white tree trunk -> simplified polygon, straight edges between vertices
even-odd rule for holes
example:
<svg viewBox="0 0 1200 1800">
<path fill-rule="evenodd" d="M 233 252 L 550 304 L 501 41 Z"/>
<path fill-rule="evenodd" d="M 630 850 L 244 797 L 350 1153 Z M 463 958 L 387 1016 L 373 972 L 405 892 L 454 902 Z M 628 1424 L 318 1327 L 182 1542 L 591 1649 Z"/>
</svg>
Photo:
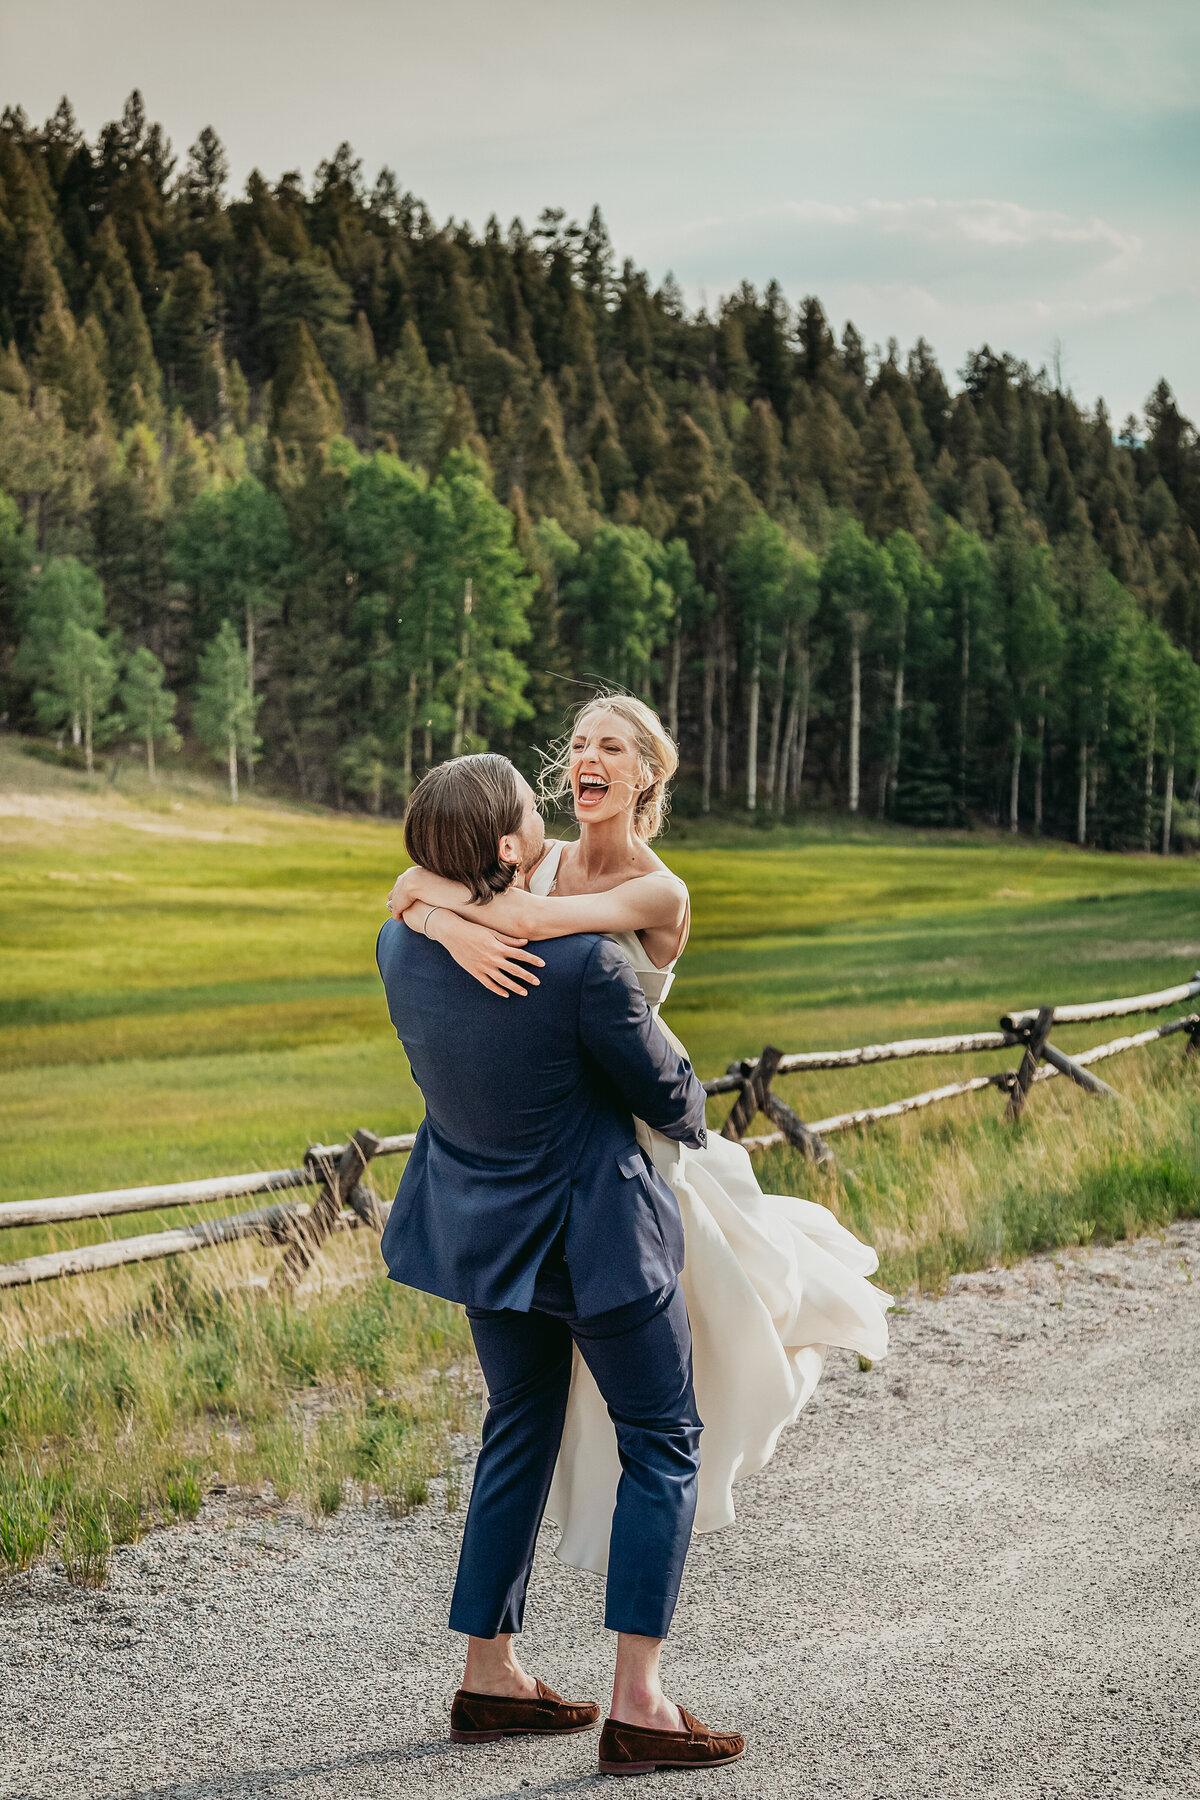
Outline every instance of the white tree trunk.
<svg viewBox="0 0 1200 1800">
<path fill-rule="evenodd" d="M 1079 752 L 1079 772 L 1077 818 L 1077 842 L 1081 847 L 1086 843 L 1087 831 L 1088 796 L 1088 747 L 1086 739 L 1081 742 Z"/>
<path fill-rule="evenodd" d="M 150 782 L 155 785 L 157 781 L 156 771 L 154 737 L 152 732 L 147 732 L 146 737 L 147 763 Z"/>
<path fill-rule="evenodd" d="M 238 769 L 237 750 L 235 741 L 231 738 L 228 748 L 228 768 L 231 803 L 235 805 L 238 804 Z"/>
<path fill-rule="evenodd" d="M 469 578 L 465 583 L 456 688 L 454 725 L 452 737 L 451 756 L 457 758 L 462 752 L 466 707 L 466 694 L 470 647 L 470 621 L 473 601 L 472 584 Z"/>
<path fill-rule="evenodd" d="M 1020 776 L 1023 739 L 1023 727 L 1019 717 L 1014 723 L 1009 809 L 1009 822 L 1010 832 L 1014 835 L 1018 833 Z"/>
<path fill-rule="evenodd" d="M 714 704 L 716 673 L 715 647 L 710 638 L 706 652 L 703 677 L 702 726 L 702 811 L 707 814 L 711 809 L 712 779 L 714 739 Z"/>
<path fill-rule="evenodd" d="M 891 751 L 887 787 L 888 797 L 894 811 L 900 761 L 905 683 L 905 646 L 902 638 L 899 651 L 899 657 L 895 680 L 893 700 L 893 723 Z"/>
<path fill-rule="evenodd" d="M 719 710 L 718 767 L 718 791 L 723 800 L 728 797 L 731 784 L 729 747 L 730 730 L 728 684 L 728 661 L 725 623 L 723 613 L 718 620 L 718 688 Z"/>
<path fill-rule="evenodd" d="M 860 794 L 861 676 L 861 631 L 852 629 L 851 646 L 851 702 L 849 736 L 849 812 L 853 815 L 858 813 Z"/>
<path fill-rule="evenodd" d="M 764 791 L 768 804 L 773 802 L 776 792 L 781 727 L 784 707 L 784 689 L 790 637 L 790 632 L 785 630 L 782 635 L 775 677 L 775 688 Z"/>
<path fill-rule="evenodd" d="M 967 811 L 967 776 L 969 717 L 971 627 L 969 599 L 964 591 L 961 621 L 961 656 L 960 671 L 961 689 L 959 765 L 960 808 L 965 822 Z"/>
<path fill-rule="evenodd" d="M 1174 793 L 1175 757 L 1175 741 L 1172 733 L 1167 754 L 1166 779 L 1164 802 L 1164 812 L 1162 838 L 1162 853 L 1165 857 L 1170 854 Z"/>
<path fill-rule="evenodd" d="M 756 811 L 757 794 L 758 735 L 761 681 L 761 625 L 756 625 L 754 634 L 750 689 L 748 731 L 747 775 L 747 811 Z"/>
<path fill-rule="evenodd" d="M 245 610 L 245 620 L 247 659 L 247 674 L 248 688 L 251 704 L 251 720 L 253 720 L 253 703 L 255 688 L 255 623 L 252 609 L 248 601 Z M 245 752 L 247 775 L 250 786 L 253 787 L 255 782 L 255 767 L 253 747 L 253 734 L 252 732 Z"/>
<path fill-rule="evenodd" d="M 667 721 L 669 734 L 674 742 L 678 743 L 679 731 L 679 697 L 682 657 L 682 623 L 681 614 L 677 612 L 673 631 L 667 690 Z"/>
<path fill-rule="evenodd" d="M 790 699 L 788 713 L 783 735 L 783 753 L 775 790 L 775 810 L 780 816 L 785 812 L 791 781 L 791 773 L 797 745 L 805 655 L 801 648 L 798 658 L 797 676 Z"/>
<path fill-rule="evenodd" d="M 83 727 L 86 770 L 89 775 L 94 774 L 93 733 L 93 715 L 92 710 L 90 706 L 85 708 Z"/>
<path fill-rule="evenodd" d="M 806 755 L 810 704 L 810 666 L 808 650 L 801 651 L 799 672 L 800 676 L 801 700 L 796 739 L 792 760 L 792 792 L 795 803 L 799 807 L 802 795 L 802 785 Z"/>
<path fill-rule="evenodd" d="M 414 739 L 418 693 L 418 680 L 415 667 L 409 673 L 406 721 L 404 736 L 403 765 L 404 799 L 406 803 L 413 786 L 414 768 Z"/>
<path fill-rule="evenodd" d="M 1144 785 L 1143 849 L 1148 854 L 1152 848 L 1152 824 L 1153 802 L 1154 768 L 1156 744 L 1156 708 L 1153 698 L 1151 704 Z"/>
</svg>

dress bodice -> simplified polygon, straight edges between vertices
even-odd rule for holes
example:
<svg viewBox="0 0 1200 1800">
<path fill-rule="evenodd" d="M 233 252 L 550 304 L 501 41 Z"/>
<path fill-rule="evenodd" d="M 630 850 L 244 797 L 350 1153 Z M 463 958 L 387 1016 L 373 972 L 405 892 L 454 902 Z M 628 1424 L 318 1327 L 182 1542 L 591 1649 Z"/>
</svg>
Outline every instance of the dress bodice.
<svg viewBox="0 0 1200 1800">
<path fill-rule="evenodd" d="M 675 958 L 664 969 L 654 965 L 636 932 L 606 933 L 621 947 L 635 974 L 651 1009 L 655 1014 L 664 1002 L 674 981 Z M 565 844 L 560 841 L 549 847 L 543 860 L 529 879 L 529 891 L 542 895 L 552 894 L 556 883 L 559 863 Z"/>
</svg>

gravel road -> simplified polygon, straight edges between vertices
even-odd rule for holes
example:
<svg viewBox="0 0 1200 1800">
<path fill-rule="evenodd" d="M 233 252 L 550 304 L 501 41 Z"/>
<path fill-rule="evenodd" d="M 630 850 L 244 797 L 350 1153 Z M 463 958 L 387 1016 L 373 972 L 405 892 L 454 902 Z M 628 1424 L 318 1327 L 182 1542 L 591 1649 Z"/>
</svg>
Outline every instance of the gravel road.
<svg viewBox="0 0 1200 1800">
<path fill-rule="evenodd" d="M 694 1545 L 668 1660 L 672 1691 L 706 1721 L 747 1731 L 746 1761 L 708 1776 L 651 1775 L 634 1791 L 706 1797 L 965 1797 L 1200 1796 L 1200 1223 L 1130 1245 L 1068 1254 L 955 1280 L 949 1293 L 896 1316 L 892 1357 L 866 1373 L 842 1354 L 768 1469 L 742 1489 L 740 1526 Z M 351 1507 L 319 1532 L 295 1518 L 229 1516 L 214 1499 L 196 1522 L 117 1553 L 110 1589 L 85 1595 L 49 1568 L 0 1584 L 0 1793 L 8 1800 L 332 1800 L 542 1797 L 618 1790 L 596 1774 L 593 1737 L 459 1749 L 446 1738 L 456 1655 L 443 1623 L 457 1550 L 458 1520 L 436 1503 L 406 1522 Z M 528 1663 L 568 1696 L 604 1698 L 609 1646 L 599 1626 L 599 1583 L 541 1552 L 525 1642 Z"/>
</svg>

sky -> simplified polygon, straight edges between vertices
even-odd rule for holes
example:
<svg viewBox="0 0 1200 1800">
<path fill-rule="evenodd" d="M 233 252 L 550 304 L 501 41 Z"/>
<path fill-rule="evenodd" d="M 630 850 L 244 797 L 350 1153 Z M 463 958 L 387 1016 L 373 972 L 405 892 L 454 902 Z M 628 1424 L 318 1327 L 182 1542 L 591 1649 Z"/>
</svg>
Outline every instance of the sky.
<svg viewBox="0 0 1200 1800">
<path fill-rule="evenodd" d="M 533 222 L 547 204 L 581 219 L 599 202 L 616 246 L 659 280 L 672 271 L 692 304 L 713 306 L 742 281 L 779 280 L 792 303 L 816 293 L 839 332 L 849 317 L 870 344 L 928 338 L 949 375 L 982 343 L 1054 370 L 1087 405 L 1103 397 L 1118 424 L 1165 374 L 1190 418 L 1200 414 L 1200 4 L 1178 0 L 602 0 L 436 0 L 215 0 L 186 9 L 157 0 L 0 0 L 0 104 L 19 104 L 39 123 L 66 92 L 89 136 L 118 113 L 135 85 L 180 152 L 210 123 L 226 145 L 236 188 L 255 165 L 270 178 L 297 167 L 307 178 L 342 139 L 352 142 L 369 180 L 385 162 L 438 218 Z"/>
</svg>

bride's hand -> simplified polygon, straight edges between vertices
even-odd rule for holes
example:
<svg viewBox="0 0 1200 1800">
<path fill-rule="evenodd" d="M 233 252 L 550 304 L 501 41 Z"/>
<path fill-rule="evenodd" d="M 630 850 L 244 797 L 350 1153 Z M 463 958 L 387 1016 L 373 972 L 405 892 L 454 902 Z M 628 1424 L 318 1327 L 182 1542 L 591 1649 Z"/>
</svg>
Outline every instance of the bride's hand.
<svg viewBox="0 0 1200 1800">
<path fill-rule="evenodd" d="M 459 965 L 491 992 L 507 997 L 511 993 L 525 998 L 528 987 L 541 985 L 532 969 L 544 967 L 544 959 L 524 948 L 526 941 L 464 919 L 444 908 L 436 908 L 428 921 L 428 935 L 441 942 Z"/>
<path fill-rule="evenodd" d="M 414 867 L 399 875 L 387 898 L 388 909 L 394 918 L 400 919 L 405 911 L 413 904 L 417 897 L 415 888 L 418 872 Z"/>
</svg>

